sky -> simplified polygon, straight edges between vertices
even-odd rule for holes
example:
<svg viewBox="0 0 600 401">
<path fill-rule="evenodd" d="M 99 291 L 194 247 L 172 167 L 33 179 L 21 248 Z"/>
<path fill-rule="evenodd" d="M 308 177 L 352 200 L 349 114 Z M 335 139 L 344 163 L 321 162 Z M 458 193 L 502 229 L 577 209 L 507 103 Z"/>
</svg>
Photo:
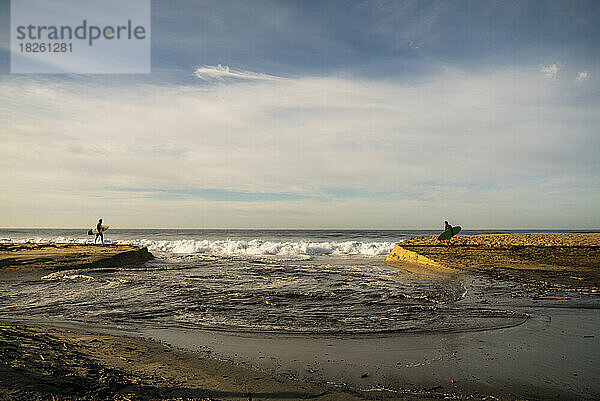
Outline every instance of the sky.
<svg viewBox="0 0 600 401">
<path fill-rule="evenodd" d="M 445 219 L 464 228 L 599 229 L 600 221 L 600 4 L 596 1 L 186 1 L 152 2 L 152 74 L 8 74 L 8 41 L 2 40 L 0 84 L 0 227 L 90 227 L 101 217 L 114 228 L 329 228 L 420 229 L 441 228 Z M 10 9 L 6 0 L 0 2 L 0 15 L 5 23 Z"/>
</svg>

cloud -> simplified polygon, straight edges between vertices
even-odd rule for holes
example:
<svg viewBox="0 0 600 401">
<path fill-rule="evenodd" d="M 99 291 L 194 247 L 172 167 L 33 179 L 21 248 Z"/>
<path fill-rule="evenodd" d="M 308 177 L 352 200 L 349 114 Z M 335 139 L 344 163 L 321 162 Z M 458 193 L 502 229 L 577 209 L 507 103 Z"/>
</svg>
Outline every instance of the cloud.
<svg viewBox="0 0 600 401">
<path fill-rule="evenodd" d="M 552 79 L 556 79 L 557 77 L 558 72 L 561 68 L 556 64 L 549 64 L 545 65 L 541 65 L 540 72 L 544 74 L 547 78 Z"/>
<path fill-rule="evenodd" d="M 586 79 L 587 79 L 589 75 L 587 71 L 582 71 L 584 72 L 579 72 L 575 80 L 575 82 L 579 83 L 582 82 Z"/>
<path fill-rule="evenodd" d="M 307 198 L 296 194 L 284 193 L 245 192 L 225 190 L 217 188 L 183 189 L 172 188 L 168 189 L 154 188 L 117 188 L 114 190 L 128 192 L 135 194 L 141 194 L 148 197 L 152 197 L 162 199 L 180 199 L 188 197 L 197 197 L 203 199 L 214 201 L 256 202 L 274 202 L 303 199 Z"/>
<path fill-rule="evenodd" d="M 411 49 L 415 49 L 415 50 L 420 48 L 420 44 L 419 44 L 416 42 L 412 40 L 408 43 L 408 45 Z"/>
<path fill-rule="evenodd" d="M 469 225 L 483 227 L 598 226 L 599 164 L 597 153 L 600 138 L 592 128 L 599 125 L 598 102 L 590 101 L 583 107 L 574 98 L 564 96 L 565 83 L 547 86 L 527 70 L 499 70 L 476 73 L 449 69 L 419 81 L 329 76 L 263 80 L 233 79 L 221 85 L 162 86 L 139 84 L 108 85 L 77 79 L 62 82 L 33 77 L 16 77 L 0 82 L 4 98 L 0 113 L 0 182 L 4 183 L 0 219 L 7 225 L 76 225 L 97 212 L 120 220 L 119 226 L 244 227 L 414 227 L 435 226 L 439 215 L 453 215 Z"/>
<path fill-rule="evenodd" d="M 206 66 L 198 67 L 195 71 L 195 75 L 199 78 L 206 81 L 223 81 L 226 79 L 249 80 L 256 81 L 275 81 L 284 79 L 285 78 L 267 74 L 230 68 L 229 66 L 223 66 L 219 64 L 216 66 Z"/>
</svg>

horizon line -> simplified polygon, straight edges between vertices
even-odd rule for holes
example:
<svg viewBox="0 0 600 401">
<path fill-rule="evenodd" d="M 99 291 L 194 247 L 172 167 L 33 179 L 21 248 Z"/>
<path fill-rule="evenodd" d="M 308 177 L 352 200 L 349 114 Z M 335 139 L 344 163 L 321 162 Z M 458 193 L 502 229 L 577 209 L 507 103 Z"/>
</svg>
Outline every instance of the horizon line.
<svg viewBox="0 0 600 401">
<path fill-rule="evenodd" d="M 442 228 L 238 228 L 232 228 L 224 227 L 218 228 L 210 227 L 212 228 L 168 227 L 120 227 L 118 228 L 111 228 L 112 231 L 119 230 L 252 230 L 275 231 L 282 230 L 299 231 L 303 230 L 322 231 L 396 231 L 417 231 L 421 230 L 432 231 L 438 231 Z M 551 230 L 564 231 L 575 231 L 579 230 L 586 231 L 600 231 L 600 228 L 559 228 L 555 227 L 551 228 L 541 228 L 528 227 L 524 228 L 463 228 L 463 231 L 481 231 L 504 230 L 518 231 L 527 230 L 540 230 L 547 231 Z M 59 230 L 86 230 L 90 227 L 18 227 L 0 227 L 0 230 L 19 229 L 36 229 Z"/>
</svg>

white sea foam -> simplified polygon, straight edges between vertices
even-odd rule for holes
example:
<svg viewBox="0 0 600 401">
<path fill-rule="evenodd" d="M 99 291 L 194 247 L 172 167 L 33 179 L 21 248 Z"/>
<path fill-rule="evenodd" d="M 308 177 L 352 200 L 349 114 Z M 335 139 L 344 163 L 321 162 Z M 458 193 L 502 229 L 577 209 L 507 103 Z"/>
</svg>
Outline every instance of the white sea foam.
<svg viewBox="0 0 600 401">
<path fill-rule="evenodd" d="M 146 245 L 151 252 L 157 252 L 177 254 L 200 254 L 226 256 L 245 256 L 258 257 L 263 256 L 296 257 L 303 258 L 317 256 L 350 256 L 354 255 L 371 256 L 387 255 L 394 246 L 393 242 L 334 241 L 287 241 L 283 242 L 258 239 L 246 240 L 212 240 L 202 239 L 155 240 L 142 239 L 138 240 L 128 240 L 106 241 L 108 243 Z M 94 243 L 89 239 L 58 237 L 53 239 L 47 238 L 32 238 L 13 242 L 40 243 Z"/>
<path fill-rule="evenodd" d="M 41 277 L 41 280 L 53 281 L 70 280 L 72 281 L 77 280 L 90 281 L 95 279 L 90 276 L 82 274 L 71 274 L 63 272 L 55 272 Z"/>
<path fill-rule="evenodd" d="M 223 255 L 270 256 L 300 257 L 329 255 L 336 256 L 354 255 L 375 256 L 388 254 L 394 246 L 394 242 L 371 242 L 353 241 L 337 242 L 333 241 L 315 242 L 304 241 L 288 242 L 267 241 L 258 239 L 248 240 L 187 240 L 183 239 L 171 241 L 161 240 L 157 241 L 143 240 L 133 242 L 148 246 L 149 250 L 169 253 L 188 254 L 198 253 L 202 254 Z"/>
</svg>

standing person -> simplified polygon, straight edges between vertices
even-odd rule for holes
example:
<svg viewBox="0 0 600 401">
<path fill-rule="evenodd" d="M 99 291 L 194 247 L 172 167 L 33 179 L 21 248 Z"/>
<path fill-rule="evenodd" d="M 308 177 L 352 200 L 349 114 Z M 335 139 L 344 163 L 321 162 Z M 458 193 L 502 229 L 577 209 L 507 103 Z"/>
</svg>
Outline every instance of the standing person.
<svg viewBox="0 0 600 401">
<path fill-rule="evenodd" d="M 452 236 L 454 234 L 452 228 L 453 228 L 452 225 L 450 225 L 448 221 L 444 221 L 444 231 L 450 229 L 451 235 Z M 447 246 L 449 249 L 450 245 L 450 242 L 451 236 L 447 241 Z"/>
<path fill-rule="evenodd" d="M 102 219 L 100 218 L 98 223 L 96 227 L 97 231 L 94 243 L 96 243 L 96 242 L 99 236 L 101 238 L 102 244 L 104 243 L 102 225 Z"/>
<path fill-rule="evenodd" d="M 437 237 L 439 241 L 446 241 L 447 246 L 450 247 L 451 238 L 458 234 L 462 229 L 461 226 L 455 226 L 453 227 L 448 221 L 444 221 L 444 232 L 443 232 Z"/>
</svg>

